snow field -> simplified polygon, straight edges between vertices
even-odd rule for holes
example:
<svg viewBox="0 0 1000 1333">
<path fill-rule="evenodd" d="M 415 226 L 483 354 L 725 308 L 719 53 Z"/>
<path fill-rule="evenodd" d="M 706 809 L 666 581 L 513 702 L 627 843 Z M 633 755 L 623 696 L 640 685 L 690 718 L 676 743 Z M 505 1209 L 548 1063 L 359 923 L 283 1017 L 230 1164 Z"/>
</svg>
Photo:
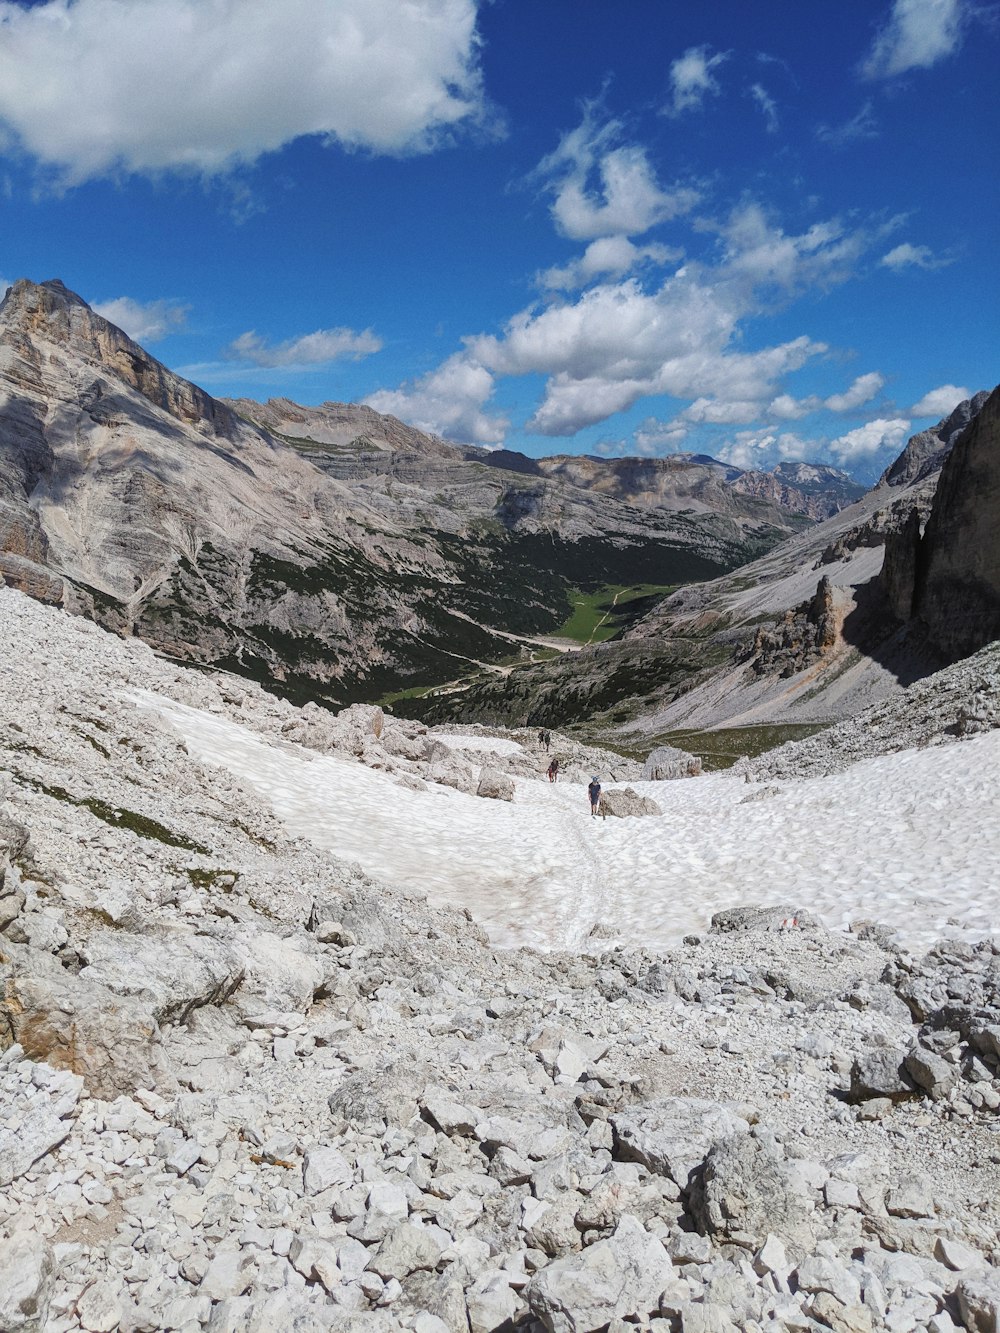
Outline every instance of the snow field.
<svg viewBox="0 0 1000 1333">
<path fill-rule="evenodd" d="M 1000 731 L 962 742 L 867 760 L 836 776 L 782 784 L 758 800 L 761 788 L 724 773 L 673 782 L 630 784 L 661 803 L 664 818 L 591 819 L 584 784 L 519 781 L 514 803 L 491 801 L 438 787 L 415 793 L 353 760 L 269 743 L 235 723 L 150 694 L 131 696 L 170 720 L 197 759 L 224 766 L 268 801 L 290 830 L 396 886 L 472 912 L 496 944 L 549 948 L 580 947 L 597 921 L 609 926 L 623 943 L 672 946 L 686 933 L 705 930 L 714 911 L 741 904 L 782 904 L 811 911 L 834 929 L 866 916 L 893 926 L 908 947 L 919 951 L 949 932 L 979 938 L 1000 928 Z"/>
</svg>

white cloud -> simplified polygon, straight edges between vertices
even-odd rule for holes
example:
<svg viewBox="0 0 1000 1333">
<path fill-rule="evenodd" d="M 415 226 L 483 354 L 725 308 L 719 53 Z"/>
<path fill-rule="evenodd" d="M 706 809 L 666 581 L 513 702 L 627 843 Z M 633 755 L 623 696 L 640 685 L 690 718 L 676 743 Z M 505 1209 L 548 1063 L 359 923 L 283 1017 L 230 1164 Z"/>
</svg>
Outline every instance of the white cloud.
<svg viewBox="0 0 1000 1333">
<path fill-rule="evenodd" d="M 782 461 L 799 461 L 814 456 L 821 444 L 803 439 L 795 434 L 753 431 L 739 432 L 715 452 L 719 460 L 748 471 L 766 471 Z"/>
<path fill-rule="evenodd" d="M 180 169 L 210 176 L 250 162 L 304 135 L 318 135 L 349 148 L 394 154 L 429 151 L 452 127 L 484 116 L 476 27 L 476 0 L 281 0 L 52 0 L 27 8 L 10 0 L 0 0 L 0 128 L 66 186 L 119 171 L 149 173 Z"/>
<path fill-rule="evenodd" d="M 248 362 L 260 368 L 300 368 L 325 365 L 339 359 L 359 360 L 382 349 L 383 343 L 370 329 L 358 332 L 345 328 L 320 330 L 276 344 L 271 344 L 254 331 L 248 331 L 238 337 L 222 354 L 229 360 Z"/>
<path fill-rule="evenodd" d="M 649 417 L 637 427 L 634 436 L 634 451 L 641 456 L 651 456 L 677 452 L 688 436 L 688 427 L 680 422 L 662 422 Z"/>
<path fill-rule="evenodd" d="M 563 267 L 554 267 L 540 275 L 541 285 L 553 290 L 569 290 L 586 285 L 598 277 L 619 279 L 645 265 L 661 265 L 681 259 L 683 252 L 658 244 L 638 247 L 624 235 L 602 237 L 591 242 L 582 256 Z"/>
<path fill-rule="evenodd" d="M 507 418 L 486 415 L 482 410 L 494 392 L 494 379 L 489 370 L 464 353 L 456 353 L 435 370 L 397 390 L 381 390 L 363 400 L 378 411 L 394 415 L 419 429 L 460 441 L 494 445 L 502 443 L 508 426 Z"/>
<path fill-rule="evenodd" d="M 832 454 L 844 464 L 864 459 L 883 450 L 900 450 L 910 427 L 910 420 L 898 418 L 890 419 L 877 418 L 833 440 L 829 447 Z"/>
<path fill-rule="evenodd" d="M 751 351 L 737 350 L 745 321 L 786 303 L 806 290 L 825 289 L 852 276 L 860 257 L 884 231 L 884 227 L 848 229 L 837 221 L 819 222 L 800 235 L 787 234 L 757 206 L 749 203 L 712 228 L 718 235 L 716 263 L 689 262 L 649 289 L 634 277 L 595 283 L 571 300 L 531 306 L 514 315 L 499 334 L 466 337 L 465 350 L 420 382 L 373 401 L 376 406 L 394 401 L 407 421 L 420 418 L 443 432 L 490 440 L 495 427 L 459 412 L 446 420 L 435 378 L 447 368 L 471 363 L 486 375 L 486 396 L 493 386 L 488 377 L 539 375 L 546 378 L 542 398 L 526 429 L 549 436 L 570 436 L 653 395 L 692 401 L 691 412 L 702 422 L 738 423 L 764 414 L 767 404 L 776 399 L 782 378 L 829 349 L 806 336 Z M 473 396 L 477 411 L 486 399 L 482 393 Z"/>
<path fill-rule="evenodd" d="M 861 74 L 868 79 L 887 78 L 901 74 L 911 69 L 929 68 L 955 52 L 960 46 L 967 16 L 964 0 L 894 0 L 890 17 L 878 34 L 871 50 L 861 66 Z"/>
<path fill-rule="evenodd" d="M 972 397 L 972 392 L 967 388 L 947 384 L 928 392 L 910 408 L 910 413 L 913 418 L 929 417 L 939 420 L 947 417 L 958 404 Z"/>
<path fill-rule="evenodd" d="M 530 178 L 543 181 L 555 195 L 551 211 L 557 229 L 566 236 L 578 240 L 642 234 L 654 226 L 687 213 L 699 202 L 700 195 L 693 187 L 677 185 L 667 191 L 661 188 L 643 147 L 632 145 L 615 146 L 622 129 L 617 120 L 598 125 L 594 107 L 587 108 L 580 126 L 563 136 L 558 147 L 541 162 Z"/>
<path fill-rule="evenodd" d="M 788 394 L 781 394 L 774 398 L 768 406 L 768 413 L 771 417 L 781 420 L 796 420 L 817 410 L 823 405 L 823 400 L 815 395 L 800 399 Z"/>
<path fill-rule="evenodd" d="M 773 399 L 768 407 L 768 415 L 779 420 L 796 420 L 822 409 L 839 413 L 852 411 L 869 402 L 884 386 L 885 379 L 879 372 L 869 372 L 856 378 L 846 391 L 823 398 L 814 394 L 800 399 L 788 394 L 782 394 Z"/>
<path fill-rule="evenodd" d="M 710 56 L 708 46 L 690 48 L 670 65 L 671 104 L 665 110 L 666 114 L 677 116 L 688 110 L 700 108 L 708 95 L 716 95 L 722 90 L 713 73 L 728 57 L 728 53 L 718 53 Z"/>
<path fill-rule="evenodd" d="M 777 133 L 779 126 L 779 121 L 776 102 L 760 83 L 755 83 L 750 90 L 751 96 L 764 116 L 766 128 L 769 133 Z"/>
<path fill-rule="evenodd" d="M 846 412 L 851 411 L 871 401 L 885 385 L 885 378 L 878 372 L 869 372 L 856 378 L 851 385 L 844 393 L 832 395 L 825 399 L 823 405 L 829 410 L 835 412 Z"/>
<path fill-rule="evenodd" d="M 856 115 L 849 120 L 837 126 L 822 124 L 817 127 L 816 138 L 836 149 L 844 148 L 857 141 L 879 137 L 880 131 L 874 111 L 873 103 L 869 100 L 864 104 Z"/>
<path fill-rule="evenodd" d="M 909 267 L 915 267 L 927 270 L 933 270 L 947 266 L 955 261 L 950 258 L 936 258 L 928 246 L 916 246 L 906 242 L 893 248 L 880 260 L 880 264 L 897 272 Z"/>
<path fill-rule="evenodd" d="M 722 400 L 715 398 L 699 397 L 686 408 L 682 414 L 683 418 L 693 423 L 734 424 L 742 424 L 751 422 L 760 414 L 761 404 L 758 399 Z"/>
<path fill-rule="evenodd" d="M 185 324 L 189 307 L 166 300 L 156 300 L 142 304 L 125 295 L 108 301 L 93 303 L 94 311 L 120 328 L 133 340 L 140 343 L 153 342 L 173 332 L 180 330 Z"/>
</svg>

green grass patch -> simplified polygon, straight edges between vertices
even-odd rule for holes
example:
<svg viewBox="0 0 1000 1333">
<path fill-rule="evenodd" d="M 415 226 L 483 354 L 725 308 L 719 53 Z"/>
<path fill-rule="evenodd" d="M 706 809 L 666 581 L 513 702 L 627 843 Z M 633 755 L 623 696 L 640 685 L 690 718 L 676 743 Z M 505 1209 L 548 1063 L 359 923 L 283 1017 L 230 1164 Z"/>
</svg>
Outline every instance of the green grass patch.
<svg viewBox="0 0 1000 1333">
<path fill-rule="evenodd" d="M 825 729 L 829 723 L 763 724 L 713 730 L 680 730 L 662 734 L 649 743 L 647 752 L 659 745 L 674 746 L 701 757 L 705 771 L 715 771 L 729 768 L 742 756 L 754 758 L 787 742 L 803 739 Z"/>
<path fill-rule="evenodd" d="M 595 591 L 588 592 L 577 588 L 570 591 L 572 614 L 552 633 L 556 637 L 567 638 L 582 644 L 604 642 L 616 636 L 623 628 L 648 610 L 653 603 L 675 590 L 677 585 L 661 585 L 645 583 L 628 586 L 607 584 Z M 645 603 L 640 608 L 636 603 Z"/>
</svg>

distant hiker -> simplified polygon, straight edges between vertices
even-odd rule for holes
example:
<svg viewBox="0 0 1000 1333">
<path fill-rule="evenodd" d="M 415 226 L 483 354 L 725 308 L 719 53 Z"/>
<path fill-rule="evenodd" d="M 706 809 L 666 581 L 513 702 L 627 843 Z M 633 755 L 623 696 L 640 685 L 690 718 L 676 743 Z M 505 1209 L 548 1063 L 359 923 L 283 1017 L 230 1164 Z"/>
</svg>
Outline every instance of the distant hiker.
<svg viewBox="0 0 1000 1333">
<path fill-rule="evenodd" d="M 549 751 L 551 742 L 551 734 L 549 730 L 545 730 L 543 733 L 543 739 L 546 751 L 547 752 Z"/>
<path fill-rule="evenodd" d="M 548 768 L 547 772 L 550 783 L 556 782 L 558 778 L 559 763 L 558 758 L 553 758 Z"/>
<path fill-rule="evenodd" d="M 541 749 L 545 744 L 545 730 L 540 730 L 538 734 L 538 744 Z"/>
<path fill-rule="evenodd" d="M 588 794 L 591 806 L 591 816 L 595 817 L 599 814 L 599 810 L 601 795 L 601 785 L 598 776 L 594 775 L 588 787 Z"/>
</svg>

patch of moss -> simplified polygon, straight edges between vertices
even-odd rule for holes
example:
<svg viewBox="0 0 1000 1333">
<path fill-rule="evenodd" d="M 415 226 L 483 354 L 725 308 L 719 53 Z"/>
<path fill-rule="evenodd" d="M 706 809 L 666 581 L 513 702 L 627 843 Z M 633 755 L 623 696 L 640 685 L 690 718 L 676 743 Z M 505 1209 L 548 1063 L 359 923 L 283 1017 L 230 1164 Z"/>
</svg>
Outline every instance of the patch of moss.
<svg viewBox="0 0 1000 1333">
<path fill-rule="evenodd" d="M 239 872 L 220 868 L 212 868 L 208 869 L 193 867 L 187 867 L 184 872 L 194 888 L 203 889 L 209 889 L 219 886 L 223 892 L 232 892 L 240 877 Z M 219 884 L 223 878 L 234 881 L 233 883 Z"/>
<path fill-rule="evenodd" d="M 37 779 L 20 774 L 20 780 L 33 789 L 60 801 L 89 810 L 94 816 L 112 827 L 126 829 L 140 837 L 184 850 L 210 856 L 210 849 L 184 835 L 175 833 L 157 821 L 140 813 L 114 806 L 96 797 L 77 798 L 60 786 L 51 786 Z"/>
</svg>

